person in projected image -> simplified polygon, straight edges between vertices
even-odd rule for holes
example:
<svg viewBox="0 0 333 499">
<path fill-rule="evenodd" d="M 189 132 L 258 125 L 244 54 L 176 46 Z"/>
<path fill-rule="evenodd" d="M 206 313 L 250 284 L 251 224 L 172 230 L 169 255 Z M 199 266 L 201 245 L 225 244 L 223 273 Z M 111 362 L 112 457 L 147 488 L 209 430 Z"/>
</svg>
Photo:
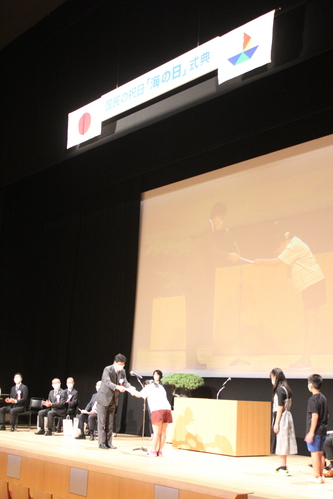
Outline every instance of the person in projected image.
<svg viewBox="0 0 333 499">
<path fill-rule="evenodd" d="M 292 285 L 295 291 L 302 293 L 303 306 L 304 312 L 304 342 L 303 353 L 298 361 L 290 365 L 290 368 L 297 369 L 306 369 L 311 367 L 311 355 L 313 342 L 316 336 L 316 330 L 318 313 L 320 306 L 326 302 L 326 288 L 324 275 L 320 267 L 310 249 L 302 240 L 289 232 L 278 235 L 278 242 L 279 246 L 277 251 L 278 255 L 276 258 L 268 259 L 258 259 L 253 262 L 257 265 L 276 266 L 286 264 L 290 275 Z"/>
<path fill-rule="evenodd" d="M 215 276 L 216 268 L 238 263 L 240 256 L 236 253 L 226 251 L 223 246 L 225 242 L 220 235 L 224 235 L 221 231 L 227 211 L 226 205 L 221 202 L 216 202 L 211 209 L 210 217 L 207 221 L 206 226 L 194 239 L 191 253 L 187 263 L 184 275 L 184 287 L 186 307 L 186 367 L 190 369 L 204 369 L 206 365 L 201 363 L 197 353 L 197 349 L 200 342 L 211 343 L 211 338 L 213 329 Z"/>
</svg>

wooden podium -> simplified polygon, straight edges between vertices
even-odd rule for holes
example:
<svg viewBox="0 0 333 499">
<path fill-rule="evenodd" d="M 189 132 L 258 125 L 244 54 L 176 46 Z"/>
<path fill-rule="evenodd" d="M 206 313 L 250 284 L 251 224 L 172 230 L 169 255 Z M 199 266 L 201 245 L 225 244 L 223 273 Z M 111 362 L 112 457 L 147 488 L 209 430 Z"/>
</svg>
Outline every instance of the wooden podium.
<svg viewBox="0 0 333 499">
<path fill-rule="evenodd" d="M 271 402 L 245 401 L 219 400 L 192 398 L 175 398 L 173 417 L 173 432 L 172 445 L 177 448 L 234 456 L 255 456 L 270 455 Z"/>
</svg>

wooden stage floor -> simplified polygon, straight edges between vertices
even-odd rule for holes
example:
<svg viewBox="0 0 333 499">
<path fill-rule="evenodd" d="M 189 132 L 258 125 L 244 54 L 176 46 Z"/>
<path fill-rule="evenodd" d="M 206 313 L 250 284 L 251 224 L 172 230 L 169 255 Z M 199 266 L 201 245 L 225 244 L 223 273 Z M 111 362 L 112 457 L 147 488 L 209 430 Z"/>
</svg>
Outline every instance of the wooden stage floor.
<svg viewBox="0 0 333 499">
<path fill-rule="evenodd" d="M 42 461 L 55 471 L 59 465 L 87 470 L 91 476 L 95 473 L 117 477 L 121 480 L 133 480 L 142 484 L 142 494 L 131 495 L 133 499 L 157 497 L 144 492 L 145 485 L 179 489 L 184 494 L 179 494 L 179 498 L 198 498 L 220 497 L 229 499 L 235 497 L 235 493 L 249 493 L 248 498 L 259 499 L 328 499 L 333 497 L 333 479 L 327 479 L 325 484 L 318 485 L 308 483 L 305 479 L 311 475 L 310 458 L 302 456 L 290 456 L 289 463 L 290 477 L 274 476 L 273 471 L 277 464 L 277 456 L 255 457 L 231 457 L 177 449 L 166 443 L 164 457 L 154 458 L 149 457 L 141 450 L 132 450 L 143 445 L 140 437 L 128 435 L 119 435 L 113 439 L 117 450 L 102 450 L 98 448 L 97 441 L 78 440 L 58 434 L 49 437 L 34 435 L 35 430 L 19 428 L 16 432 L 0 431 L 0 479 L 10 481 L 16 480 L 7 476 L 7 467 L 8 455 L 21 456 L 22 462 L 33 463 L 29 472 L 24 472 L 20 477 L 19 481 L 31 487 L 41 487 L 42 479 L 38 474 L 44 474 L 45 470 L 38 465 L 35 473 L 36 464 Z M 118 497 L 118 494 L 113 494 L 105 487 L 95 497 L 101 499 Z M 72 494 L 62 489 L 59 493 L 71 498 L 79 498 L 83 495 Z M 126 499 L 126 495 L 120 485 L 119 498 Z M 149 448 L 150 442 L 146 437 L 143 442 L 144 446 Z M 89 498 L 95 494 L 87 494 Z"/>
</svg>

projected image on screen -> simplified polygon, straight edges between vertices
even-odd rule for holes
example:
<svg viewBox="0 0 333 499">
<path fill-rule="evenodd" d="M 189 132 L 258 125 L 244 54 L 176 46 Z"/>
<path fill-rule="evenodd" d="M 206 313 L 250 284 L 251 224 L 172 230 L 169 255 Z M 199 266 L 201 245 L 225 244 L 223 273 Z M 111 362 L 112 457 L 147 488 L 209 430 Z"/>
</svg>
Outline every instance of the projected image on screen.
<svg viewBox="0 0 333 499">
<path fill-rule="evenodd" d="M 280 366 L 289 377 L 303 377 L 309 372 L 318 371 L 326 377 L 333 377 L 333 136 L 329 136 L 145 193 L 142 200 L 140 246 L 135 323 L 131 365 L 134 370 L 149 375 L 156 367 L 166 372 L 191 372 L 206 376 L 266 377 L 273 366 Z"/>
</svg>

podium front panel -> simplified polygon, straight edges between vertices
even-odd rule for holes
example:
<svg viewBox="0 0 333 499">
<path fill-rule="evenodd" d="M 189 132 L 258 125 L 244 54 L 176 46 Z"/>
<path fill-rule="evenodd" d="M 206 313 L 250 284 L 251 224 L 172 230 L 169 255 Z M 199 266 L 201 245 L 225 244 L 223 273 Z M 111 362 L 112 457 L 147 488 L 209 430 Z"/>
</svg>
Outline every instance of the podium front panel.
<svg viewBox="0 0 333 499">
<path fill-rule="evenodd" d="M 246 401 L 218 400 L 179 397 L 175 399 L 173 418 L 174 427 L 172 445 L 177 448 L 234 456 L 258 456 L 270 454 L 270 434 L 271 402 Z"/>
</svg>

